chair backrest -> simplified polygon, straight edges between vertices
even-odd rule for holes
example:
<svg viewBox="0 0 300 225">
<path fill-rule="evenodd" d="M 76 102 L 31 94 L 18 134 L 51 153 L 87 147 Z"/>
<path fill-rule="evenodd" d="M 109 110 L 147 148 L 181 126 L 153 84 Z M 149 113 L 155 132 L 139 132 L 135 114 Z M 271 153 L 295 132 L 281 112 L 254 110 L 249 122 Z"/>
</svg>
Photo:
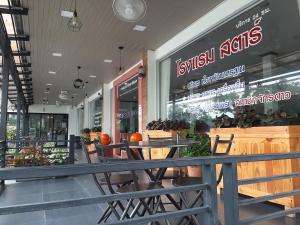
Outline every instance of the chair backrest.
<svg viewBox="0 0 300 225">
<path fill-rule="evenodd" d="M 103 145 L 97 143 L 96 146 L 96 150 L 98 154 L 99 160 L 101 162 L 109 162 L 126 161 L 131 162 L 129 161 L 134 160 L 134 158 L 131 151 L 129 147 L 129 144 L 127 140 L 123 140 L 122 143 L 117 144 Z M 115 148 L 123 149 L 126 151 L 128 158 L 129 159 L 118 159 L 111 157 L 106 157 L 105 154 L 106 151 L 110 151 L 113 149 L 117 149 Z M 111 174 L 109 173 L 104 173 L 105 178 L 109 189 L 112 193 L 115 193 L 111 183 L 110 178 Z M 135 172 L 136 171 L 131 171 L 132 176 L 132 180 L 135 185 L 133 186 L 138 187 L 138 178 Z"/>
<path fill-rule="evenodd" d="M 148 135 L 148 141 L 151 142 L 155 142 L 166 141 L 170 141 L 175 140 L 171 137 L 150 137 L 150 135 Z"/>
<path fill-rule="evenodd" d="M 96 150 L 92 151 L 89 151 L 87 146 L 84 142 L 83 140 L 82 143 L 82 147 L 84 154 L 85 152 L 86 159 L 88 163 L 88 164 L 92 164 L 92 160 L 90 156 L 96 153 Z M 99 182 L 97 178 L 96 174 L 92 174 L 93 179 L 97 187 L 101 193 L 101 194 L 106 195 L 106 192 L 105 192 L 103 187 L 102 186 Z"/>
<path fill-rule="evenodd" d="M 174 141 L 174 137 L 170 136 L 172 137 L 151 137 L 149 134 L 148 137 L 148 141 L 150 142 L 154 142 L 169 141 Z M 178 133 L 177 131 L 176 136 L 175 138 L 178 139 L 179 137 L 179 131 Z"/>
<path fill-rule="evenodd" d="M 218 135 L 216 135 L 215 139 L 211 152 L 212 156 L 221 156 L 228 155 L 230 152 L 234 137 L 234 134 L 231 134 L 229 139 L 220 139 L 220 136 Z M 217 179 L 217 186 L 220 183 L 223 177 L 223 166 L 222 164 L 220 171 L 220 172 Z M 226 145 L 227 145 L 226 148 L 225 152 L 218 152 L 218 148 L 219 144 Z"/>
</svg>

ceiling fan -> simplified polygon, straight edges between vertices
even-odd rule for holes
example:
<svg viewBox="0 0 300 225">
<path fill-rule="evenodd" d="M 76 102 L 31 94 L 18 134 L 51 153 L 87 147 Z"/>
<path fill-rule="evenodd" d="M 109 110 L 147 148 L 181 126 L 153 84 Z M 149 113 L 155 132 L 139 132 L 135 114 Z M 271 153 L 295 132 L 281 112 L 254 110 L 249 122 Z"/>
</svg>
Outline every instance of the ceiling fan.
<svg viewBox="0 0 300 225">
<path fill-rule="evenodd" d="M 64 100 L 62 101 L 66 101 L 70 100 L 70 98 L 69 91 L 65 90 L 61 90 L 61 93 L 59 95 L 59 99 Z"/>
<path fill-rule="evenodd" d="M 114 0 L 112 6 L 114 13 L 119 19 L 125 22 L 136 22 L 141 20 L 146 15 L 147 7 L 145 0 Z"/>
</svg>

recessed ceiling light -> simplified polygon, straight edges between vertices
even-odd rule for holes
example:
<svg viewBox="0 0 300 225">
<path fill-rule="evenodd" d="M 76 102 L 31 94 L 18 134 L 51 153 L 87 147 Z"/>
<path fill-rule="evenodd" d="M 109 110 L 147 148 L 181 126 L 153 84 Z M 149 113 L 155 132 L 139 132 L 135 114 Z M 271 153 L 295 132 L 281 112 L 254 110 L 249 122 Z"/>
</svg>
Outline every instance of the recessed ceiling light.
<svg viewBox="0 0 300 225">
<path fill-rule="evenodd" d="M 47 72 L 50 74 L 56 74 L 56 72 L 55 71 L 51 71 L 51 70 Z"/>
<path fill-rule="evenodd" d="M 72 18 L 74 14 L 74 12 L 69 11 L 61 10 L 61 16 L 64 17 L 68 18 Z"/>
<path fill-rule="evenodd" d="M 54 84 L 50 83 L 46 83 L 46 86 L 52 86 Z"/>
<path fill-rule="evenodd" d="M 91 75 L 88 77 L 92 78 L 96 78 L 96 76 L 95 75 Z"/>
<path fill-rule="evenodd" d="M 58 53 L 54 52 L 53 54 L 52 52 L 52 56 L 61 57 L 62 57 L 62 53 Z"/>
<path fill-rule="evenodd" d="M 49 91 L 46 91 L 43 93 L 48 94 L 49 94 Z"/>
<path fill-rule="evenodd" d="M 112 63 L 112 60 L 109 59 L 105 59 L 104 62 L 107 63 Z"/>
<path fill-rule="evenodd" d="M 140 25 L 135 25 L 133 29 L 134 31 L 138 31 L 141 32 L 146 31 L 144 30 L 148 27 Z"/>
</svg>

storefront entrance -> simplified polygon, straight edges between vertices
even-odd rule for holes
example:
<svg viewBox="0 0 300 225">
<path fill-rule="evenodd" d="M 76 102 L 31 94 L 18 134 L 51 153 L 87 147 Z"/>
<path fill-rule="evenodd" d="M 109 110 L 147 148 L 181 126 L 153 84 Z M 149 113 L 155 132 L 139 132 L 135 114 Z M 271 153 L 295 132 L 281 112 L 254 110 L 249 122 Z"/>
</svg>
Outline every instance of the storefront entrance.
<svg viewBox="0 0 300 225">
<path fill-rule="evenodd" d="M 118 96 L 120 127 L 120 133 L 121 139 L 126 139 L 128 138 L 128 134 L 136 132 L 138 132 L 138 77 L 134 77 L 129 80 L 121 84 L 118 91 L 119 96 Z"/>
<path fill-rule="evenodd" d="M 139 132 L 141 128 L 142 116 L 143 111 L 142 108 L 142 79 L 144 78 L 138 76 L 138 70 L 142 63 L 139 63 L 131 69 L 122 75 L 119 79 L 114 82 L 113 92 L 114 98 L 114 106 L 113 129 L 113 141 L 118 142 L 124 139 L 128 139 L 130 135 L 135 132 Z"/>
</svg>

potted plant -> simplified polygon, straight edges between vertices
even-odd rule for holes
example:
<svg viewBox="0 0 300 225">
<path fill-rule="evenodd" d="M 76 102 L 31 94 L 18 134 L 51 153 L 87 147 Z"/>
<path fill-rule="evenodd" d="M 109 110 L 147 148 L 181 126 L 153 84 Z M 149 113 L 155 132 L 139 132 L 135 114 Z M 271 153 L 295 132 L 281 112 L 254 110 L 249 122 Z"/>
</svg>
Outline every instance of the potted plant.
<svg viewBox="0 0 300 225">
<path fill-rule="evenodd" d="M 89 128 L 85 128 L 84 130 L 83 128 L 81 135 L 81 139 L 83 140 L 84 144 L 88 144 L 86 145 L 90 144 L 91 141 L 90 136 L 90 132 L 91 132 Z"/>
<path fill-rule="evenodd" d="M 186 148 L 184 152 L 183 153 L 184 157 L 193 157 L 210 156 L 211 154 L 211 148 L 210 139 L 208 135 L 206 134 L 188 133 L 188 135 L 187 137 L 191 139 L 196 141 L 200 141 L 200 144 L 193 144 Z M 202 176 L 202 172 L 200 166 L 187 166 L 187 173 L 189 177 L 200 177 Z"/>
</svg>

